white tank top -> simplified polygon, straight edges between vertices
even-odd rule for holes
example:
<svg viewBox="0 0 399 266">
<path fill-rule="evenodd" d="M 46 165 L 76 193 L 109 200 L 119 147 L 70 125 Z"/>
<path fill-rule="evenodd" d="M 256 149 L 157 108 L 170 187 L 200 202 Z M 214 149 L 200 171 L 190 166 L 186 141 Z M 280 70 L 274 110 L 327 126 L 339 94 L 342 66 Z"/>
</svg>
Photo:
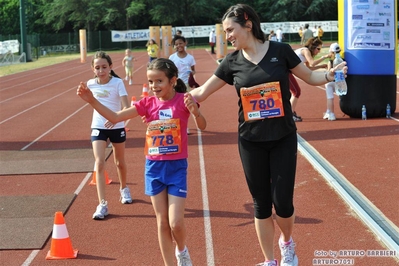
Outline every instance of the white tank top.
<svg viewBox="0 0 399 266">
<path fill-rule="evenodd" d="M 303 48 L 299 48 L 295 50 L 295 52 L 303 63 L 307 62 L 307 60 L 302 53 L 302 50 L 307 49 L 309 48 L 306 47 L 301 47 Z"/>
</svg>

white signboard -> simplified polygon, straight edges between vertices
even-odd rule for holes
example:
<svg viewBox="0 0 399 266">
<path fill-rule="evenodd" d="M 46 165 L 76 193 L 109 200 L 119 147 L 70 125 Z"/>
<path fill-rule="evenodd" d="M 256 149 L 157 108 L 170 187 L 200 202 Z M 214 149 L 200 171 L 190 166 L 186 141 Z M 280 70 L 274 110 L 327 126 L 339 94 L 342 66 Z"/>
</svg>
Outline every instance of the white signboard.
<svg viewBox="0 0 399 266">
<path fill-rule="evenodd" d="M 350 0 L 348 4 L 348 49 L 363 49 L 386 50 L 393 50 L 395 47 L 394 33 L 395 19 L 395 15 L 394 0 Z"/>
<path fill-rule="evenodd" d="M 6 41 L 0 42 L 0 54 L 6 54 L 10 52 L 11 53 L 18 53 L 19 51 L 19 41 L 17 40 L 10 40 Z"/>
</svg>

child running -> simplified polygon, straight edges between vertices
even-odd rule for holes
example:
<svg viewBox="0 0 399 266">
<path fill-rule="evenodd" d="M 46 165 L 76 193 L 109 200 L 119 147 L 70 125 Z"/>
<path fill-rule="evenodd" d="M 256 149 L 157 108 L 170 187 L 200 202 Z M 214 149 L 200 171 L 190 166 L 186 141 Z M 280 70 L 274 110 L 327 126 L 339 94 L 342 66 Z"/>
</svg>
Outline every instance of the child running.
<svg viewBox="0 0 399 266">
<path fill-rule="evenodd" d="M 196 63 L 194 58 L 191 54 L 187 53 L 186 48 L 187 43 L 185 37 L 179 35 L 175 35 L 173 39 L 171 44 L 176 48 L 176 52 L 170 55 L 169 59 L 174 62 L 174 63 L 178 69 L 178 78 L 182 80 L 185 84 L 188 90 L 192 90 L 189 83 L 190 77 L 196 84 L 194 75 L 195 73 L 195 65 Z M 191 134 L 189 129 L 187 126 L 187 134 Z"/>
<path fill-rule="evenodd" d="M 133 58 L 132 53 L 130 49 L 126 49 L 125 52 L 125 56 L 122 61 L 122 65 L 124 66 L 126 75 L 125 80 L 128 81 L 129 81 L 129 85 L 132 85 L 132 76 L 134 68 L 133 61 L 136 61 L 134 57 Z"/>
<path fill-rule="evenodd" d="M 192 115 L 198 128 L 202 130 L 206 128 L 206 121 L 199 110 L 199 106 L 192 96 L 186 92 L 186 87 L 182 80 L 178 78 L 178 69 L 170 59 L 159 58 L 150 62 L 147 68 L 147 75 L 150 88 L 154 96 L 146 97 L 137 102 L 132 106 L 117 112 L 110 110 L 96 99 L 83 83 L 78 87 L 77 94 L 111 122 L 115 123 L 133 118 L 138 116 L 146 118 L 147 126 L 145 149 L 146 158 L 145 173 L 145 193 L 150 196 L 157 220 L 158 239 L 165 266 L 174 264 L 174 256 L 180 266 L 191 266 L 192 264 L 186 244 L 186 230 L 184 222 L 184 214 L 187 191 L 187 176 L 188 138 L 186 132 L 189 116 Z M 172 242 L 176 242 L 176 248 Z"/>
<path fill-rule="evenodd" d="M 127 168 L 125 160 L 125 142 L 126 138 L 125 125 L 123 121 L 111 124 L 107 119 L 102 116 L 96 111 L 94 111 L 91 126 L 91 139 L 95 160 L 96 184 L 99 203 L 97 207 L 96 211 L 93 215 L 93 219 L 98 220 L 104 219 L 108 214 L 108 206 L 105 193 L 105 152 L 108 138 L 112 144 L 115 165 L 117 166 L 117 172 L 120 183 L 121 204 L 125 204 L 132 203 L 130 191 L 126 184 Z M 87 84 L 81 82 L 79 87 L 84 87 L 98 102 L 115 112 L 121 110 L 121 108 L 127 108 L 129 104 L 126 90 L 122 80 L 118 77 L 112 69 L 112 61 L 109 55 L 104 52 L 100 51 L 93 56 L 92 63 L 92 68 L 95 77 L 87 82 Z"/>
</svg>

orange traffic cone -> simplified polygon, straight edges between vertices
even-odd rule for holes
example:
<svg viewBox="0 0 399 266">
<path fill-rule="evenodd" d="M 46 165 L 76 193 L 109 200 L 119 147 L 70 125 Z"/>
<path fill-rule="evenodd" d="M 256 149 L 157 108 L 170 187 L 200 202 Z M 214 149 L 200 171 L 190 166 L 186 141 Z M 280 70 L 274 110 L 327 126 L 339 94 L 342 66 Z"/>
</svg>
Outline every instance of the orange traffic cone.
<svg viewBox="0 0 399 266">
<path fill-rule="evenodd" d="M 147 84 L 143 84 L 142 95 L 141 96 L 142 98 L 147 97 L 149 96 Z"/>
<path fill-rule="evenodd" d="M 133 106 L 136 101 L 136 97 L 134 96 L 132 96 L 131 101 L 131 106 Z M 148 91 L 147 92 L 148 94 Z"/>
<path fill-rule="evenodd" d="M 72 246 L 66 226 L 62 212 L 56 212 L 55 215 L 52 236 L 51 249 L 47 252 L 46 260 L 65 259 L 72 259 L 77 257 L 78 250 L 72 248 Z"/>
<path fill-rule="evenodd" d="M 110 180 L 108 174 L 106 170 L 104 170 L 105 180 L 105 182 L 108 186 L 108 184 L 112 183 L 112 182 L 111 178 Z M 93 177 L 90 183 L 88 184 L 91 185 L 96 185 L 96 172 L 94 167 L 93 174 L 92 173 Z"/>
</svg>

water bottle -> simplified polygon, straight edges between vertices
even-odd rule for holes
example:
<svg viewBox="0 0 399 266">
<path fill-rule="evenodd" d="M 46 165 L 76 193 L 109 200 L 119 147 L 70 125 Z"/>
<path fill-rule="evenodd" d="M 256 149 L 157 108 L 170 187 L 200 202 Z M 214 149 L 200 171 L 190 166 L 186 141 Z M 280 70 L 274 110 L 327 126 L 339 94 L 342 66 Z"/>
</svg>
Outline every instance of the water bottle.
<svg viewBox="0 0 399 266">
<path fill-rule="evenodd" d="M 386 118 L 390 118 L 391 116 L 391 109 L 390 104 L 387 104 L 386 109 Z"/>
<path fill-rule="evenodd" d="M 347 86 L 344 73 L 342 69 L 338 69 L 336 70 L 335 71 L 335 93 L 339 96 L 348 94 L 347 93 Z M 335 54 L 335 58 L 333 61 L 333 67 L 335 67 L 344 61 L 343 60 L 338 52 Z"/>
<path fill-rule="evenodd" d="M 362 119 L 362 120 L 366 120 L 367 118 L 366 108 L 364 104 L 362 107 L 362 113 L 361 111 Z"/>
</svg>

